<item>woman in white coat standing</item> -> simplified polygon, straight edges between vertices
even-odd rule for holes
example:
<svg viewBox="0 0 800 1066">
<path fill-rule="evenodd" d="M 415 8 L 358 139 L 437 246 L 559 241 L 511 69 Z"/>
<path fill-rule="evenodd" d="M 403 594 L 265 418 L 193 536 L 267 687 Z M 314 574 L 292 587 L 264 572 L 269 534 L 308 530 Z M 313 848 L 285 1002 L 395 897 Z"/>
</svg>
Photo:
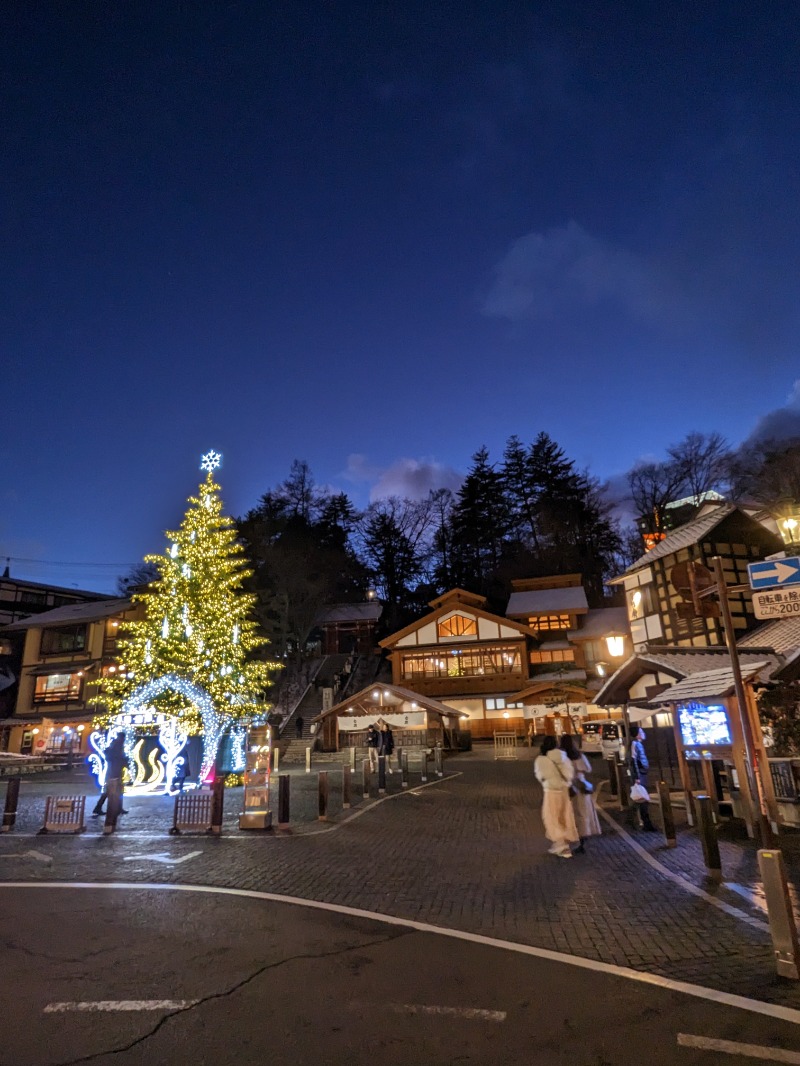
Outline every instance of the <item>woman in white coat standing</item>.
<svg viewBox="0 0 800 1066">
<path fill-rule="evenodd" d="M 551 841 L 550 853 L 563 858 L 572 858 L 570 844 L 579 841 L 569 790 L 574 774 L 573 768 L 567 757 L 559 748 L 554 736 L 544 736 L 539 754 L 535 761 L 534 772 L 544 791 L 542 814 L 546 838 Z"/>
<path fill-rule="evenodd" d="M 584 853 L 586 837 L 601 835 L 602 831 L 594 801 L 593 786 L 586 778 L 592 771 L 592 766 L 586 755 L 577 748 L 572 735 L 563 734 L 560 744 L 562 752 L 567 756 L 574 770 L 574 787 L 575 793 L 571 800 L 577 829 L 580 839 L 580 845 L 576 850 L 580 853 Z"/>
</svg>

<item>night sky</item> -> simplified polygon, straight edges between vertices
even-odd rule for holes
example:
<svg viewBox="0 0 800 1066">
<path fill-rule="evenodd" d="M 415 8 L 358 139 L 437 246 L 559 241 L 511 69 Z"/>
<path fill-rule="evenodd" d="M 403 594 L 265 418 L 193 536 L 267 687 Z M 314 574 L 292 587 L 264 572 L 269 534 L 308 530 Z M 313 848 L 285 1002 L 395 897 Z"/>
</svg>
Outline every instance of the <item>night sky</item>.
<svg viewBox="0 0 800 1066">
<path fill-rule="evenodd" d="M 736 445 L 755 432 L 800 430 L 798 332 L 800 103 L 796 3 L 589 3 L 251 0 L 8 2 L 2 8 L 2 375 L 0 555 L 49 563 L 12 563 L 13 575 L 105 590 L 123 566 L 162 548 L 162 529 L 177 522 L 199 479 L 199 454 L 213 447 L 225 455 L 220 477 L 227 510 L 240 515 L 287 474 L 293 457 L 307 458 L 318 480 L 365 502 L 375 495 L 457 485 L 472 452 L 485 443 L 497 459 L 512 432 L 527 441 L 546 429 L 578 462 L 607 479 L 695 430 L 720 430 Z"/>
</svg>

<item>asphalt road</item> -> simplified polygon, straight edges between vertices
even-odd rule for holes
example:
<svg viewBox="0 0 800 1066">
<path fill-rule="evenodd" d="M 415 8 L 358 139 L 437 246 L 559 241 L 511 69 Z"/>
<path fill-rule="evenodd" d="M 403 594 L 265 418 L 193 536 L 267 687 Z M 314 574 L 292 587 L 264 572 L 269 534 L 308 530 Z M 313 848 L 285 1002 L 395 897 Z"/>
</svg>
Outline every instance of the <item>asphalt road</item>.
<svg viewBox="0 0 800 1066">
<path fill-rule="evenodd" d="M 295 1064 L 503 1064 L 593 1066 L 718 1066 L 751 1066 L 757 1059 L 678 1045 L 678 1034 L 790 1049 L 800 1054 L 800 1025 L 658 987 L 494 947 L 322 910 L 232 896 L 148 889 L 26 888 L 0 888 L 0 940 L 3 946 L 3 1016 L 0 1061 L 4 1066 L 60 1066 L 88 1062 L 98 1066 Z"/>
</svg>

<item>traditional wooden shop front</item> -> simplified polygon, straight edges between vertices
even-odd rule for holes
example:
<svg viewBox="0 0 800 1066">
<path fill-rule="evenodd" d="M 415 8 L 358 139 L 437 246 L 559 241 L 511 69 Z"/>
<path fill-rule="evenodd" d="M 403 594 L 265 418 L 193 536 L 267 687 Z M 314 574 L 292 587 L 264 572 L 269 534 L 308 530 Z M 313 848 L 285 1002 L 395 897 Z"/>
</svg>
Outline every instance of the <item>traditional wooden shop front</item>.
<svg viewBox="0 0 800 1066">
<path fill-rule="evenodd" d="M 421 750 L 441 744 L 445 748 L 450 747 L 453 733 L 458 730 L 460 722 L 458 712 L 430 697 L 426 697 L 399 686 L 383 684 L 370 686 L 325 711 L 314 719 L 324 751 L 337 751 L 351 747 L 360 748 L 366 746 L 366 733 L 369 726 L 384 721 L 392 728 L 395 747 L 407 750 Z"/>
</svg>

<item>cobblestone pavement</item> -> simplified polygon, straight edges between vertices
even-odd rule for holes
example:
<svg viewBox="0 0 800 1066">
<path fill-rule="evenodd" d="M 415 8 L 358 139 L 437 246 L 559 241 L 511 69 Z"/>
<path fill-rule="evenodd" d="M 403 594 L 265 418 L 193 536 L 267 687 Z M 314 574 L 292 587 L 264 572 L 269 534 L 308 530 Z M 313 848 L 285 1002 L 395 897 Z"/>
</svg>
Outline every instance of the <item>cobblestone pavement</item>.
<svg viewBox="0 0 800 1066">
<path fill-rule="evenodd" d="M 331 832 L 169 838 L 145 842 L 125 837 L 125 829 L 112 836 L 14 838 L 13 833 L 0 840 L 0 878 L 5 880 L 158 881 L 267 891 L 386 913 L 600 960 L 800 1008 L 800 989 L 775 977 L 768 933 L 686 892 L 644 862 L 622 837 L 611 830 L 587 843 L 587 854 L 567 861 L 548 856 L 538 811 L 541 797 L 527 752 L 520 761 L 496 762 L 480 751 L 448 761 L 445 780 L 365 809 Z M 155 855 L 184 860 L 174 865 L 157 862 Z M 655 850 L 659 837 L 646 844 Z"/>
</svg>

